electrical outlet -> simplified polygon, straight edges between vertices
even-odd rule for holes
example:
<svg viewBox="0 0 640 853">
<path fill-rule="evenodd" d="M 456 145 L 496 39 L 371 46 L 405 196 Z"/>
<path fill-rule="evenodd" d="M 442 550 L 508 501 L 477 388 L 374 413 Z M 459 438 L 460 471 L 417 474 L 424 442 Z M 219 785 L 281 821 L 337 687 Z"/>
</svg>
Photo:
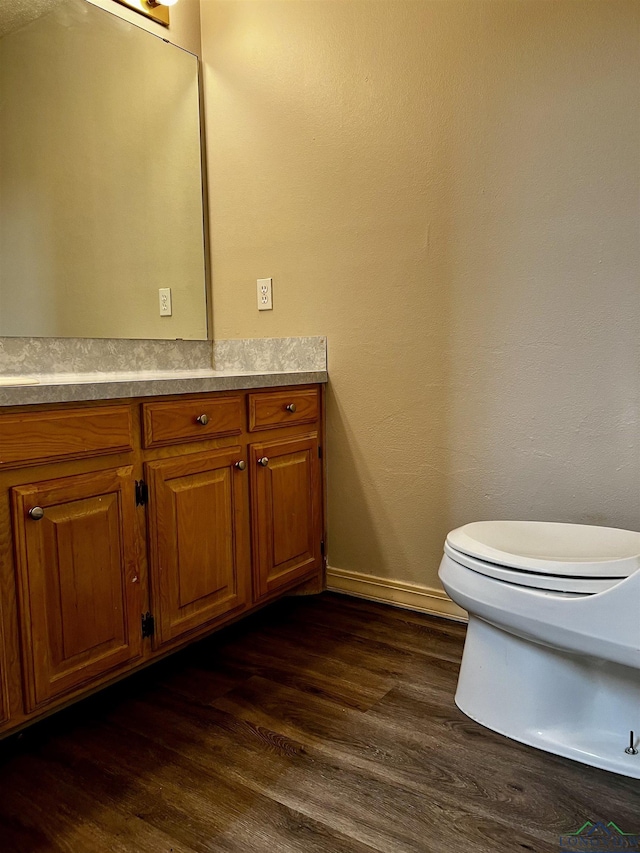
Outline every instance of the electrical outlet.
<svg viewBox="0 0 640 853">
<path fill-rule="evenodd" d="M 171 288 L 159 288 L 159 300 L 160 316 L 172 316 L 172 307 Z"/>
<path fill-rule="evenodd" d="M 270 310 L 273 308 L 272 297 L 272 278 L 257 279 L 257 300 L 258 310 Z"/>
</svg>

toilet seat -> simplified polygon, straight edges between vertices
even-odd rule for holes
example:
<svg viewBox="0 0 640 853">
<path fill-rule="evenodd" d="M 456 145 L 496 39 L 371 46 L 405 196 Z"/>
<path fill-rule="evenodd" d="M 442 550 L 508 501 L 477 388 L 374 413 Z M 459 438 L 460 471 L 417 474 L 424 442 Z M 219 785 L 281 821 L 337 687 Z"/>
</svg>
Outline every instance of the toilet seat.
<svg viewBox="0 0 640 853">
<path fill-rule="evenodd" d="M 457 551 L 490 563 L 537 573 L 578 577 L 627 577 L 640 568 L 640 533 L 623 529 L 551 522 L 513 521 L 482 521 L 465 525 L 449 533 L 447 543 Z"/>
<path fill-rule="evenodd" d="M 531 572 L 516 568 L 509 568 L 486 562 L 457 551 L 445 543 L 444 551 L 453 561 L 482 575 L 492 578 L 517 586 L 523 586 L 556 593 L 585 595 L 599 593 L 611 588 L 620 582 L 620 578 L 581 578 L 551 575 Z"/>
<path fill-rule="evenodd" d="M 512 584 L 545 590 L 582 594 L 594 594 L 607 590 L 640 569 L 640 533 L 619 529 L 560 523 L 506 521 L 486 521 L 468 524 L 453 531 L 448 535 L 445 545 L 446 554 L 456 562 L 481 574 Z"/>
</svg>

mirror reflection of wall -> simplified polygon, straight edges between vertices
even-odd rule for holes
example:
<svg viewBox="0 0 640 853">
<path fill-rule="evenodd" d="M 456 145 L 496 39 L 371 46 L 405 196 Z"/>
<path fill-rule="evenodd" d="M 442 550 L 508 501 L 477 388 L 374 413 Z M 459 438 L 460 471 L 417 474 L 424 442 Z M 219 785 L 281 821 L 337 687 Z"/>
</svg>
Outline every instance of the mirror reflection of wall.
<svg viewBox="0 0 640 853">
<path fill-rule="evenodd" d="M 0 41 L 0 335 L 198 339 L 207 338 L 198 73 L 197 57 L 83 0 L 51 0 L 43 16 L 4 32 Z M 171 288 L 173 315 L 160 317 L 159 288 Z"/>
</svg>

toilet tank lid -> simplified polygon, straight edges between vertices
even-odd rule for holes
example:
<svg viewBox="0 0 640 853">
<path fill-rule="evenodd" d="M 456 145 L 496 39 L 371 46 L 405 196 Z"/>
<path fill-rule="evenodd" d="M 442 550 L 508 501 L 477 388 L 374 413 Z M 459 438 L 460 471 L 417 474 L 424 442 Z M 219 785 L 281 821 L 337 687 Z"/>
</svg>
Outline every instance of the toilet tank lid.
<svg viewBox="0 0 640 853">
<path fill-rule="evenodd" d="M 464 554 L 510 568 L 571 577 L 625 578 L 640 568 L 640 532 L 614 528 L 552 522 L 520 521 L 480 521 L 465 525 L 452 531 L 446 539 L 450 547 Z"/>
</svg>

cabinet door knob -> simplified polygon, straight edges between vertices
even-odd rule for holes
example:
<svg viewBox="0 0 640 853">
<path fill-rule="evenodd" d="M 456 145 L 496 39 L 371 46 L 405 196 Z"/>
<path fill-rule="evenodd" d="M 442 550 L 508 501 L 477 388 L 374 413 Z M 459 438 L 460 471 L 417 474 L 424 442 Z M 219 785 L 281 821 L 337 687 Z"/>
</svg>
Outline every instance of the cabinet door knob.
<svg viewBox="0 0 640 853">
<path fill-rule="evenodd" d="M 209 418 L 207 414 L 202 414 L 198 416 L 197 415 L 196 420 L 201 425 L 205 426 L 209 423 Z"/>
<path fill-rule="evenodd" d="M 286 405 L 286 411 L 293 413 L 297 412 L 296 411 L 296 407 L 295 403 L 291 403 Z"/>
<path fill-rule="evenodd" d="M 31 507 L 28 512 L 28 516 L 33 520 L 38 521 L 44 517 L 45 513 L 43 508 L 39 506 Z"/>
<path fill-rule="evenodd" d="M 235 468 L 243 472 L 246 468 L 246 463 L 243 459 L 239 461 L 235 462 Z"/>
<path fill-rule="evenodd" d="M 263 467 L 267 467 L 269 462 L 269 458 L 265 456 L 258 459 L 258 464 L 262 466 Z"/>
</svg>

